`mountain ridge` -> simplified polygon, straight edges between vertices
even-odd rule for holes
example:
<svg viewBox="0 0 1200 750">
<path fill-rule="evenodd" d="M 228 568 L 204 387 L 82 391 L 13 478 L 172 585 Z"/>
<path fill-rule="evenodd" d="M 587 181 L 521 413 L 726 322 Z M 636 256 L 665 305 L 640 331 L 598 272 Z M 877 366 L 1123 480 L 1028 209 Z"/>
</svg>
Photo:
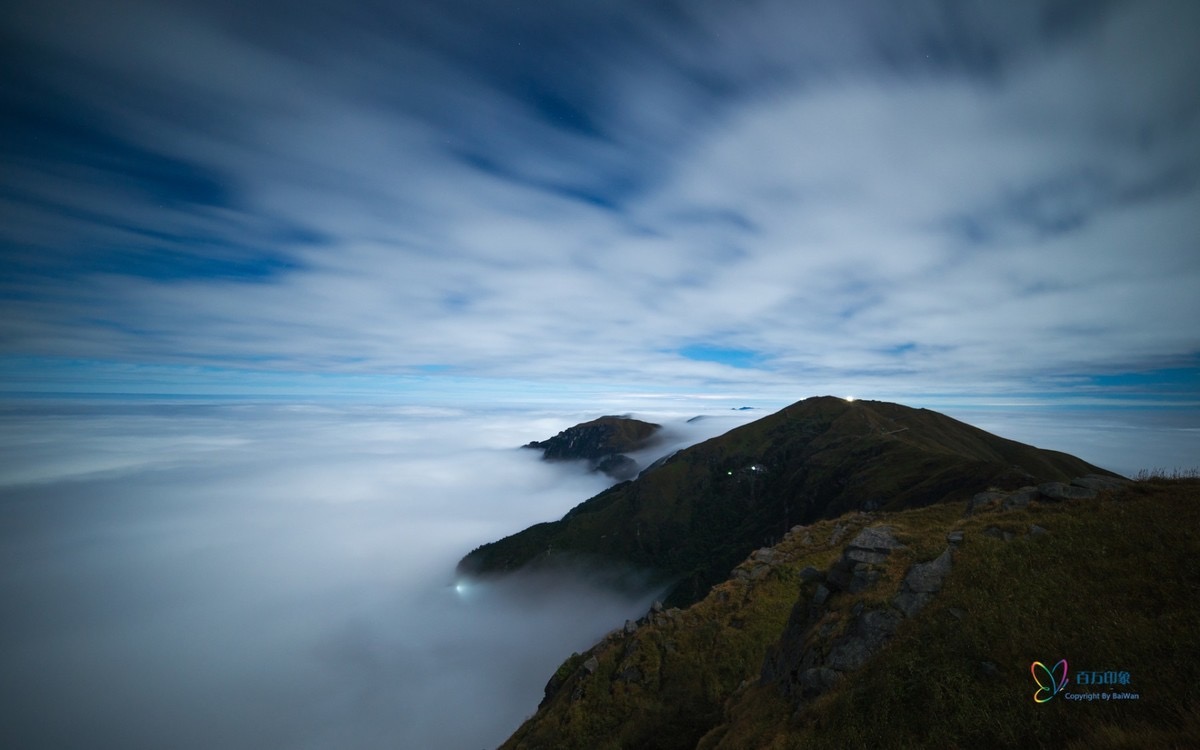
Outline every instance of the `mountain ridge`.
<svg viewBox="0 0 1200 750">
<path fill-rule="evenodd" d="M 470 576 L 498 574 L 530 565 L 553 565 L 579 556 L 650 570 L 675 585 L 665 603 L 680 606 L 697 601 L 752 549 L 774 543 L 792 526 L 853 511 L 897 510 L 963 499 L 990 488 L 1007 490 L 1086 475 L 1117 476 L 1068 454 L 1040 449 L 1000 437 L 935 412 L 883 402 L 853 401 L 828 396 L 808 398 L 767 416 L 680 451 L 643 472 L 637 479 L 613 486 L 570 510 L 562 519 L 539 524 L 471 551 L 459 564 L 459 574 Z"/>
</svg>

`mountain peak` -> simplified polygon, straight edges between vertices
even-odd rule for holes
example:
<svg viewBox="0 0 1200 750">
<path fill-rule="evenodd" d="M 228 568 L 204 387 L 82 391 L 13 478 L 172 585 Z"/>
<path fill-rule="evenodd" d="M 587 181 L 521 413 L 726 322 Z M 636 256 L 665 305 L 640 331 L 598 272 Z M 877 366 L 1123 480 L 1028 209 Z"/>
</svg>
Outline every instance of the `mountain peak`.
<svg viewBox="0 0 1200 750">
<path fill-rule="evenodd" d="M 604 416 L 573 426 L 544 441 L 535 441 L 525 444 L 525 448 L 542 450 L 544 459 L 549 461 L 578 460 L 588 461 L 590 470 L 603 472 L 619 480 L 629 479 L 636 475 L 639 467 L 636 462 L 626 454 L 649 445 L 662 426 L 625 416 Z"/>
</svg>

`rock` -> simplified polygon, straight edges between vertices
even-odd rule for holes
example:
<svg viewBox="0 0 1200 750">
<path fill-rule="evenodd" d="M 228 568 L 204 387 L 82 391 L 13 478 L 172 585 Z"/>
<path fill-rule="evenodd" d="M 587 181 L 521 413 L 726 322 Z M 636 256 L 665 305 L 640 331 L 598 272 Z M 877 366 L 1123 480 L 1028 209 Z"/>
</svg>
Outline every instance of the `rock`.
<svg viewBox="0 0 1200 750">
<path fill-rule="evenodd" d="M 1004 533 L 998 527 L 990 526 L 983 530 L 982 534 L 985 536 L 998 539 L 1004 539 Z"/>
<path fill-rule="evenodd" d="M 598 659 L 594 656 L 590 657 L 584 662 L 583 667 L 589 674 L 593 674 L 598 670 L 599 664 Z"/>
<path fill-rule="evenodd" d="M 832 648 L 827 658 L 826 663 L 829 668 L 841 671 L 855 670 L 866 662 L 871 653 L 864 639 L 857 637 L 851 637 L 844 640 L 838 645 Z"/>
<path fill-rule="evenodd" d="M 939 557 L 932 561 L 914 565 L 904 579 L 903 586 L 915 593 L 934 593 L 940 591 L 944 577 L 949 573 L 952 565 L 952 553 L 948 547 Z"/>
<path fill-rule="evenodd" d="M 878 564 L 884 562 L 892 550 L 903 548 L 902 544 L 893 536 L 892 527 L 873 527 L 864 529 L 850 542 L 844 555 L 845 558 L 857 562 L 872 564 Z"/>
<path fill-rule="evenodd" d="M 959 530 L 948 533 L 946 539 L 949 544 L 954 545 L 958 545 L 962 543 L 964 539 L 964 531 Z"/>
<path fill-rule="evenodd" d="M 1004 500 L 1003 499 L 1008 496 L 1004 493 L 992 491 L 988 491 L 979 493 L 972 497 L 968 502 L 964 515 L 968 516 L 972 515 L 991 503 Z"/>
<path fill-rule="evenodd" d="M 855 565 L 847 589 L 849 593 L 858 593 L 872 586 L 878 581 L 881 576 L 880 571 L 874 569 L 869 565 L 860 563 Z"/>
<path fill-rule="evenodd" d="M 980 671 L 983 676 L 990 679 L 998 677 L 1000 673 L 997 665 L 989 661 L 980 662 Z"/>
<path fill-rule="evenodd" d="M 869 564 L 878 564 L 883 562 L 887 559 L 889 552 L 883 551 L 866 550 L 850 548 L 845 553 L 845 558 L 857 562 Z"/>
<path fill-rule="evenodd" d="M 651 607 L 651 611 L 657 613 L 661 613 L 665 610 L 661 601 L 655 600 Z"/>
<path fill-rule="evenodd" d="M 930 601 L 933 599 L 932 594 L 924 593 L 916 593 L 905 590 L 902 590 L 893 597 L 892 604 L 906 617 L 912 617 Z"/>
<path fill-rule="evenodd" d="M 751 554 L 751 559 L 755 561 L 769 564 L 773 562 L 776 554 L 774 550 L 770 548 L 762 548 Z"/>
<path fill-rule="evenodd" d="M 893 605 L 907 617 L 913 616 L 931 600 L 936 592 L 940 591 L 944 579 L 952 567 L 952 550 L 948 546 L 939 557 L 932 561 L 914 565 L 905 577 L 900 590 L 892 600 Z"/>
<path fill-rule="evenodd" d="M 882 526 L 865 528 L 850 542 L 849 547 L 864 550 L 885 551 L 889 552 L 895 549 L 900 549 L 904 547 L 894 536 L 892 527 Z"/>
<path fill-rule="evenodd" d="M 823 605 L 827 600 L 831 593 L 829 589 L 824 584 L 818 584 L 818 585 L 812 599 L 812 603 L 817 606 Z"/>
<path fill-rule="evenodd" d="M 826 667 L 841 671 L 858 669 L 895 633 L 900 620 L 894 613 L 884 610 L 871 610 L 856 618 L 850 627 L 850 634 L 838 641 L 830 651 L 825 661 Z"/>
<path fill-rule="evenodd" d="M 1039 499 L 1041 493 L 1036 489 L 1030 488 L 1026 488 L 1010 494 L 1005 499 L 1000 506 L 1004 510 L 1025 509 L 1031 501 Z"/>
<path fill-rule="evenodd" d="M 1068 485 L 1060 482 L 1050 482 L 1039 485 L 1038 490 L 1044 499 L 1057 501 L 1077 499 L 1090 499 L 1095 498 L 1097 494 L 1095 490 L 1084 487 Z"/>
<path fill-rule="evenodd" d="M 761 565 L 754 568 L 750 573 L 749 578 L 756 581 L 764 578 L 771 572 L 772 568 L 767 565 Z"/>
<path fill-rule="evenodd" d="M 624 634 L 629 635 L 634 633 L 637 631 L 638 627 L 637 623 L 632 620 L 626 620 L 624 627 Z"/>
<path fill-rule="evenodd" d="M 818 569 L 810 565 L 801 570 L 799 574 L 801 581 L 806 582 L 822 579 L 823 575 Z"/>
<path fill-rule="evenodd" d="M 831 588 L 855 593 L 864 590 L 879 580 L 880 572 L 873 567 L 884 562 L 894 549 L 904 548 L 902 544 L 893 535 L 891 527 L 873 527 L 862 530 L 848 545 L 841 558 L 831 568 L 825 579 Z"/>
<path fill-rule="evenodd" d="M 951 607 L 947 610 L 949 614 L 957 620 L 961 620 L 965 618 L 966 612 L 960 608 Z"/>
<path fill-rule="evenodd" d="M 1073 479 L 1070 484 L 1079 487 L 1096 491 L 1113 490 L 1118 489 L 1130 483 L 1128 479 L 1093 474 Z"/>
<path fill-rule="evenodd" d="M 1030 532 L 1029 532 L 1031 536 L 1040 536 L 1050 533 L 1045 529 L 1036 524 L 1032 524 L 1030 528 Z"/>
</svg>

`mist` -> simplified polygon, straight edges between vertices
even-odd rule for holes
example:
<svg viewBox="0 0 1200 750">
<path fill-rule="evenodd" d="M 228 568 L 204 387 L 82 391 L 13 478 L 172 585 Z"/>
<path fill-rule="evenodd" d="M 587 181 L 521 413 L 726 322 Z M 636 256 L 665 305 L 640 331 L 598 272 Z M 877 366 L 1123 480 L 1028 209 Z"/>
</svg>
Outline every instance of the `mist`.
<svg viewBox="0 0 1200 750">
<path fill-rule="evenodd" d="M 12 747 L 332 748 L 475 748 L 499 745 L 536 708 L 546 681 L 563 659 L 648 609 L 657 591 L 610 589 L 599 571 L 517 576 L 488 584 L 456 582 L 453 567 L 465 552 L 540 521 L 552 520 L 612 482 L 575 464 L 547 464 L 521 446 L 597 414 L 480 413 L 400 407 L 87 403 L 9 407 L 0 423 L 0 661 L 0 744 Z M 726 430 L 752 416 L 728 416 L 693 424 L 649 414 L 670 426 L 667 438 L 641 462 Z"/>
</svg>

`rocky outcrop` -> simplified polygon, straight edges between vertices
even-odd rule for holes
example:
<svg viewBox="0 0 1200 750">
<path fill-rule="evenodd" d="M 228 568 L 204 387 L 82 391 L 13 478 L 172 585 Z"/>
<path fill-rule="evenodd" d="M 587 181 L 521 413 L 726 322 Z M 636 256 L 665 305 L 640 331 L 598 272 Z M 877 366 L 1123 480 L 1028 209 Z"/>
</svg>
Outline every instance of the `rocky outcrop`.
<svg viewBox="0 0 1200 750">
<path fill-rule="evenodd" d="M 827 584 L 832 590 L 856 593 L 874 584 L 881 575 L 880 565 L 885 562 L 893 550 L 903 548 L 902 544 L 895 538 L 890 527 L 864 528 L 847 546 L 841 559 L 832 566 L 827 576 Z"/>
<path fill-rule="evenodd" d="M 934 560 L 915 564 L 909 568 L 890 606 L 868 608 L 860 601 L 849 609 L 850 621 L 841 629 L 827 615 L 834 597 L 859 593 L 877 585 L 892 554 L 905 548 L 887 525 L 863 528 L 846 546 L 841 556 L 820 580 L 820 571 L 810 567 L 800 572 L 802 586 L 816 585 L 804 590 L 793 608 L 779 642 L 766 655 L 760 678 L 761 684 L 776 684 L 799 710 L 841 680 L 846 673 L 859 669 L 893 636 L 904 619 L 913 616 L 938 593 L 953 564 L 953 548 L 962 542 L 962 532 L 950 532 L 951 544 Z"/>
<path fill-rule="evenodd" d="M 1069 483 L 1059 482 L 1046 482 L 1036 486 L 1028 485 L 1011 492 L 995 491 L 986 491 L 975 494 L 968 502 L 964 515 L 969 516 L 985 510 L 1009 510 L 1027 508 L 1032 501 L 1047 502 L 1057 502 L 1094 499 L 1102 492 L 1114 491 L 1128 484 L 1129 480 L 1117 477 L 1092 474 L 1072 479 Z"/>
<path fill-rule="evenodd" d="M 571 427 L 544 441 L 533 441 L 522 447 L 542 451 L 544 460 L 553 461 L 576 460 L 587 461 L 590 471 L 599 471 L 621 481 L 634 478 L 639 470 L 638 463 L 625 454 L 647 445 L 662 426 L 627 417 L 606 416 Z"/>
<path fill-rule="evenodd" d="M 893 605 L 907 617 L 913 616 L 931 600 L 935 594 L 941 590 L 943 580 L 950 571 L 952 564 L 951 548 L 947 547 L 945 551 L 935 560 L 914 565 L 907 574 L 898 593 L 893 600 Z"/>
</svg>

